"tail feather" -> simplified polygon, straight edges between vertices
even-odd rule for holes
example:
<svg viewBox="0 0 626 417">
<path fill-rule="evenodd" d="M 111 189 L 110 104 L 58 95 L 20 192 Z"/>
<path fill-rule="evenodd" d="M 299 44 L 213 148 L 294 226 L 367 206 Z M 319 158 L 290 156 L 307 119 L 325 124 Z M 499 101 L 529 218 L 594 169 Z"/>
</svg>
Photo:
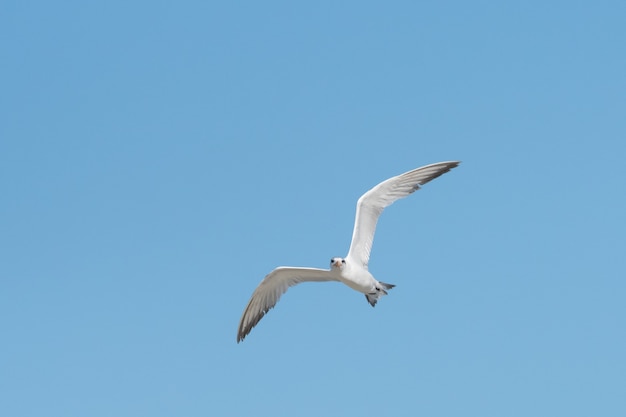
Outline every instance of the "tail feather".
<svg viewBox="0 0 626 417">
<path fill-rule="evenodd" d="M 374 292 L 368 293 L 365 294 L 366 299 L 371 306 L 374 308 L 379 298 L 383 296 L 388 294 L 386 290 L 389 290 L 395 287 L 395 285 L 382 282 L 379 282 L 380 286 L 376 288 Z"/>
</svg>

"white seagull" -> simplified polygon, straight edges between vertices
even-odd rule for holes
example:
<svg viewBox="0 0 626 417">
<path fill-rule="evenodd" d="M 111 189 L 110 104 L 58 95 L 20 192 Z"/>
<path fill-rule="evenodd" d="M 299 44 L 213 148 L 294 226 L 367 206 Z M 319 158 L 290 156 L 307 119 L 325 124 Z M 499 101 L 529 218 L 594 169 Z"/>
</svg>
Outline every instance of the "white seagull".
<svg viewBox="0 0 626 417">
<path fill-rule="evenodd" d="M 237 342 L 242 341 L 267 312 L 274 307 L 282 295 L 290 287 L 303 282 L 339 281 L 353 289 L 364 294 L 370 305 L 374 307 L 381 296 L 387 295 L 387 291 L 395 286 L 376 280 L 368 270 L 368 262 L 378 219 L 384 208 L 418 190 L 421 186 L 458 166 L 461 161 L 449 161 L 427 165 L 388 179 L 375 186 L 360 197 L 358 201 L 351 245 L 345 258 L 333 257 L 330 262 L 330 269 L 282 266 L 275 269 L 264 278 L 255 290 L 242 315 L 238 329 Z"/>
</svg>

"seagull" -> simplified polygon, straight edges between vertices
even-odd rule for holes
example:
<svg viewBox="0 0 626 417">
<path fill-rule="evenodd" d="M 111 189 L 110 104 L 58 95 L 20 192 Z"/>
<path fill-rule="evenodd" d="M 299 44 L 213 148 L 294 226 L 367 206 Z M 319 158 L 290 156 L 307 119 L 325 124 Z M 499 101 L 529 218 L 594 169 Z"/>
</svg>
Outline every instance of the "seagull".
<svg viewBox="0 0 626 417">
<path fill-rule="evenodd" d="M 368 303 L 374 307 L 380 298 L 396 285 L 378 281 L 368 270 L 368 264 L 378 218 L 384 209 L 396 201 L 409 195 L 421 188 L 421 186 L 458 166 L 461 161 L 448 161 L 427 165 L 388 179 L 375 186 L 360 197 L 357 202 L 356 215 L 350 248 L 345 258 L 333 257 L 330 261 L 330 269 L 280 266 L 265 276 L 253 293 L 244 311 L 239 324 L 237 336 L 237 343 L 241 342 L 259 322 L 269 310 L 273 308 L 288 288 L 303 282 L 315 282 L 338 281 L 359 292 L 363 293 Z"/>
</svg>

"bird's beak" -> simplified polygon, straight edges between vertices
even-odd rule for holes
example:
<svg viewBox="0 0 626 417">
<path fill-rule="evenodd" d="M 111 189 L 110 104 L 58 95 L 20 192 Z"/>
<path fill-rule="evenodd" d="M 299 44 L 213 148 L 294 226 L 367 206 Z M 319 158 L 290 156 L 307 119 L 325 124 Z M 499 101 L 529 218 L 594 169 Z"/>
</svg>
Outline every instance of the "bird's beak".
<svg viewBox="0 0 626 417">
<path fill-rule="evenodd" d="M 334 262 L 334 266 L 339 267 L 341 266 L 341 262 L 342 261 L 338 260 Z"/>
</svg>

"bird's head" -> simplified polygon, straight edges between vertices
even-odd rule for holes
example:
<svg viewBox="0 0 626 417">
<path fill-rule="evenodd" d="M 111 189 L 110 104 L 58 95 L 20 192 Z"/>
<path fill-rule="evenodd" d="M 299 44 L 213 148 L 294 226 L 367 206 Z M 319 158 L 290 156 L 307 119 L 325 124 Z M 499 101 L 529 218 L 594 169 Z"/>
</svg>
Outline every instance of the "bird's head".
<svg viewBox="0 0 626 417">
<path fill-rule="evenodd" d="M 341 269 L 345 266 L 346 262 L 346 260 L 342 258 L 338 257 L 333 257 L 330 262 L 331 269 Z"/>
</svg>

